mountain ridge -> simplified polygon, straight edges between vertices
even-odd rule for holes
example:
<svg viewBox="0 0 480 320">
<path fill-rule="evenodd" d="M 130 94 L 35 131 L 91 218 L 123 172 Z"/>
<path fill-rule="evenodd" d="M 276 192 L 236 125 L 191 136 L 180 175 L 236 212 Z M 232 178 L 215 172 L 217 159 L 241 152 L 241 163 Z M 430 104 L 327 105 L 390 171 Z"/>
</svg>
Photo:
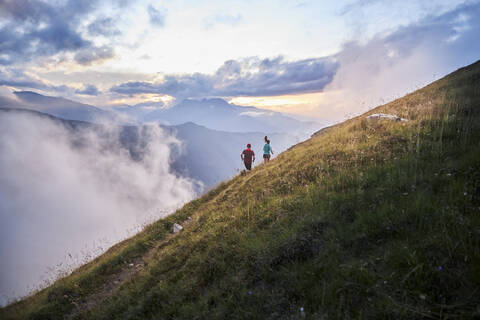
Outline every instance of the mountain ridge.
<svg viewBox="0 0 480 320">
<path fill-rule="evenodd" d="M 249 106 L 241 106 L 229 103 L 223 99 L 217 98 L 203 99 L 186 99 L 175 105 L 165 108 L 158 109 L 144 115 L 142 121 L 165 121 L 170 124 L 179 124 L 190 121 L 216 130 L 236 132 L 250 132 L 254 131 L 270 133 L 279 132 L 286 132 L 305 131 L 309 133 L 323 125 L 312 121 L 300 121 L 292 118 L 281 113 Z"/>
<path fill-rule="evenodd" d="M 167 107 L 163 103 L 155 102 L 151 105 L 145 102 L 132 106 L 128 105 L 105 107 L 100 108 L 95 106 L 78 102 L 61 97 L 47 96 L 31 91 L 14 91 L 15 99 L 0 96 L 0 107 L 21 108 L 33 110 L 50 114 L 66 120 L 78 120 L 96 123 L 113 122 L 125 125 L 136 125 L 156 122 L 165 125 L 177 125 L 187 122 L 193 122 L 207 127 L 214 130 L 233 132 L 264 132 L 268 134 L 277 133 L 288 133 L 305 137 L 324 125 L 313 121 L 301 121 L 281 113 L 248 106 L 242 106 L 231 104 L 220 98 L 188 99 Z"/>
<path fill-rule="evenodd" d="M 179 125 L 142 124 L 136 125 L 115 125 L 120 131 L 119 136 L 122 147 L 126 148 L 134 158 L 139 160 L 139 155 L 142 143 L 141 136 L 137 131 L 141 128 L 145 128 L 158 125 L 169 134 L 179 138 L 183 145 L 182 150 L 175 148 L 172 152 L 172 169 L 178 174 L 202 182 L 205 191 L 235 174 L 241 167 L 239 155 L 247 143 L 252 143 L 256 151 L 260 152 L 261 144 L 266 133 L 262 132 L 235 132 L 216 130 L 205 127 L 192 122 L 187 122 Z M 71 130 L 78 130 L 84 128 L 89 128 L 99 133 L 103 132 L 104 125 L 78 120 L 69 120 L 56 117 L 46 113 L 29 109 L 0 107 L 1 112 L 13 112 L 23 114 L 29 114 L 49 119 L 55 123 L 60 124 Z M 294 137 L 280 133 L 269 134 L 276 151 L 280 152 L 299 141 Z M 113 127 L 110 123 L 107 128 Z"/>
</svg>

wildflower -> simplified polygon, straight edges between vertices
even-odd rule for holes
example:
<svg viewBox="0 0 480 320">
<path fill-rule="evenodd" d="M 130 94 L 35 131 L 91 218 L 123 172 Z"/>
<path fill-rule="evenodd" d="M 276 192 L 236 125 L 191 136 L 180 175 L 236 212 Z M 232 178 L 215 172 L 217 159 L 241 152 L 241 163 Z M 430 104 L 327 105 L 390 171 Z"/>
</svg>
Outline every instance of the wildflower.
<svg viewBox="0 0 480 320">
<path fill-rule="evenodd" d="M 248 294 L 251 295 L 252 295 L 252 291 L 248 291 Z"/>
<path fill-rule="evenodd" d="M 443 267 L 442 266 L 438 266 L 438 270 L 441 271 L 443 270 Z"/>
<path fill-rule="evenodd" d="M 387 225 L 386 230 L 390 230 L 390 226 L 388 226 Z"/>
</svg>

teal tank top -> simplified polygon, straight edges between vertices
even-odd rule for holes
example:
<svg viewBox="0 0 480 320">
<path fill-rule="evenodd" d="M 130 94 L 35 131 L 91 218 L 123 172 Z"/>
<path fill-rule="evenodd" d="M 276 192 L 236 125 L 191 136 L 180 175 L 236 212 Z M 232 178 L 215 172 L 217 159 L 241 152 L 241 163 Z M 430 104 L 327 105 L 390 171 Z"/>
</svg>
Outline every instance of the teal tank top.
<svg viewBox="0 0 480 320">
<path fill-rule="evenodd" d="M 263 148 L 264 154 L 270 154 L 270 153 L 272 149 L 270 145 L 269 144 L 265 144 Z"/>
</svg>

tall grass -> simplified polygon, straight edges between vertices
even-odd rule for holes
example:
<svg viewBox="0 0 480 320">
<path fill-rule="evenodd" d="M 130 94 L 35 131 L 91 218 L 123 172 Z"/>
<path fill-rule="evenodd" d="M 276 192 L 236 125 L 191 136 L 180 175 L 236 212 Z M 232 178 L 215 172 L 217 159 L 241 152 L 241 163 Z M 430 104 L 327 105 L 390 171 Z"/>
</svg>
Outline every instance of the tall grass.
<svg viewBox="0 0 480 320">
<path fill-rule="evenodd" d="M 101 287 L 127 261 L 137 256 L 144 257 L 147 266 L 126 281 L 93 308 L 76 314 L 79 319 L 292 319 L 302 318 L 301 307 L 307 319 L 352 319 L 399 318 L 467 319 L 479 316 L 480 278 L 480 63 L 476 63 L 401 99 L 318 133 L 311 139 L 280 155 L 269 163 L 219 186 L 204 197 L 189 204 L 173 215 L 154 224 L 136 237 L 119 245 L 103 256 L 47 289 L 28 299 L 2 310 L 0 315 L 11 318 L 60 319 L 75 308 L 72 302 L 79 303 Z M 165 242 L 171 223 L 184 221 L 190 215 L 193 221 L 177 236 Z M 396 114 L 410 121 L 367 120 L 366 115 L 379 112 Z"/>
</svg>

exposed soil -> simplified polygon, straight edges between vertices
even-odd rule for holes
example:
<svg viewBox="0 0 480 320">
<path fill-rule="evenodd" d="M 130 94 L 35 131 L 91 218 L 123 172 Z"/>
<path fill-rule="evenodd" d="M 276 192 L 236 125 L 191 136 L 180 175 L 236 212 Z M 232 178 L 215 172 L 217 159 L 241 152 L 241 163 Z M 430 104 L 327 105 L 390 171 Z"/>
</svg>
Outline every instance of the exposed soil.
<svg viewBox="0 0 480 320">
<path fill-rule="evenodd" d="M 95 292 L 85 297 L 72 301 L 75 307 L 70 314 L 64 316 L 64 319 L 70 320 L 75 318 L 82 314 L 91 310 L 109 297 L 124 283 L 133 277 L 138 273 L 143 270 L 158 249 L 160 247 L 166 244 L 179 234 L 180 233 L 171 233 L 142 256 L 128 262 L 122 267 L 120 271 L 114 274 L 110 275 L 109 279 Z M 185 228 L 192 220 L 188 219 L 181 224 L 184 228 L 181 232 L 185 232 Z"/>
</svg>

